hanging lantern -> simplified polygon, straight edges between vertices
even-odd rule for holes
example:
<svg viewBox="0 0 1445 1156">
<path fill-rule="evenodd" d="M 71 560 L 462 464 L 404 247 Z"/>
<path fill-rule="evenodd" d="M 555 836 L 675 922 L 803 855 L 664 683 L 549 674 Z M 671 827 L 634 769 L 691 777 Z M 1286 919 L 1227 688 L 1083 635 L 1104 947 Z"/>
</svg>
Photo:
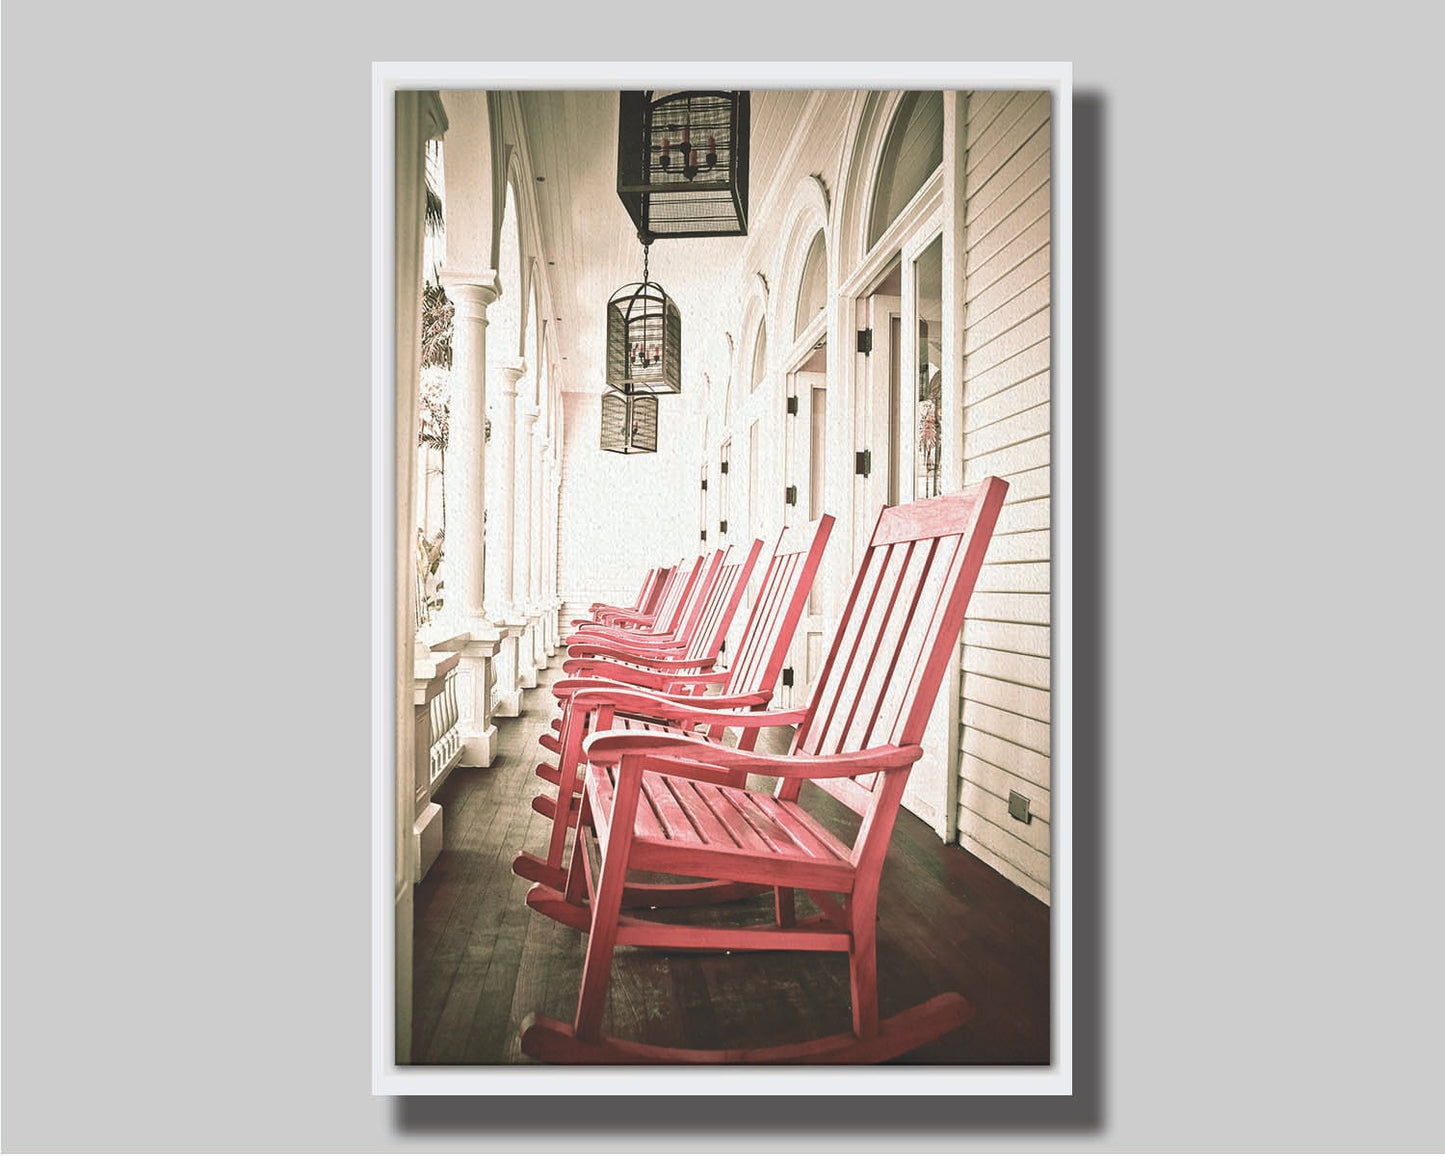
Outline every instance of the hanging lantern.
<svg viewBox="0 0 1445 1156">
<path fill-rule="evenodd" d="M 646 393 L 632 393 L 609 389 L 601 398 L 601 450 L 625 454 L 656 452 L 657 443 L 658 400 L 656 396 Z"/>
<path fill-rule="evenodd" d="M 629 394 L 638 388 L 653 393 L 679 393 L 681 389 L 680 357 L 681 341 L 680 313 L 661 286 L 648 280 L 647 248 L 644 247 L 643 281 L 622 287 L 611 296 L 607 308 L 606 384 Z"/>
<path fill-rule="evenodd" d="M 641 236 L 648 237 L 703 237 L 747 235 L 750 95 L 747 91 L 686 91 L 657 96 L 652 92 L 625 91 L 620 94 L 618 150 L 618 193 Z"/>
</svg>

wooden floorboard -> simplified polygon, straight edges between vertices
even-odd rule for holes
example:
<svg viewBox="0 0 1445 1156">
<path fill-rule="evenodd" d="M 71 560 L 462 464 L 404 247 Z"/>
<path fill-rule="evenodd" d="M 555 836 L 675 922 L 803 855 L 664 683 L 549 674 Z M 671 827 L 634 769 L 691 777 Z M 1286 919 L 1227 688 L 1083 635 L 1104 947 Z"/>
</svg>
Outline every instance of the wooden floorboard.
<svg viewBox="0 0 1445 1156">
<path fill-rule="evenodd" d="M 444 849 L 416 890 L 413 1054 L 418 1064 L 484 1065 L 532 1063 L 518 1048 L 518 1025 L 532 1011 L 571 1021 L 584 959 L 585 936 L 526 908 L 527 883 L 510 872 L 517 851 L 543 851 L 549 822 L 529 807 L 533 794 L 550 789 L 532 770 L 546 755 L 537 744 L 556 703 L 548 689 L 561 672 L 556 658 L 535 689 L 525 691 L 519 718 L 498 720 L 498 752 L 492 768 L 456 768 L 435 797 L 443 810 Z M 962 849 L 942 844 L 925 822 L 901 812 L 883 874 L 879 903 L 878 963 L 880 1012 L 886 1017 L 944 991 L 959 991 L 978 1009 L 971 1022 L 896 1062 L 939 1064 L 1041 1064 L 1049 1062 L 1049 908 Z M 831 953 L 665 953 L 618 948 L 603 1030 L 650 1044 L 707 1048 L 765 1046 L 846 1031 L 851 1026 L 847 957 Z M 858 817 L 808 783 L 803 802 L 839 837 L 851 843 Z M 771 893 L 728 906 L 728 921 L 738 925 L 772 919 Z M 776 733 L 761 749 L 783 749 L 787 737 Z M 667 916 L 685 922 L 700 915 L 681 910 Z M 816 909 L 800 894 L 799 915 Z"/>
</svg>

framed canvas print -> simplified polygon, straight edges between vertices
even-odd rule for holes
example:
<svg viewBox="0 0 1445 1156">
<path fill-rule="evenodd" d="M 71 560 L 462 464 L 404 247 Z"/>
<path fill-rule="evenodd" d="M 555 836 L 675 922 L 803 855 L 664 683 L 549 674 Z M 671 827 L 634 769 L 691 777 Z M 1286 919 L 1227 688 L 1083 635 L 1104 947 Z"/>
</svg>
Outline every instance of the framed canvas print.
<svg viewBox="0 0 1445 1156">
<path fill-rule="evenodd" d="M 697 1064 L 715 1093 L 1068 1094 L 1072 1086 L 1070 675 L 1070 68 L 1064 64 L 477 64 L 375 65 L 374 1091 L 384 1094 L 698 1093 Z"/>
</svg>

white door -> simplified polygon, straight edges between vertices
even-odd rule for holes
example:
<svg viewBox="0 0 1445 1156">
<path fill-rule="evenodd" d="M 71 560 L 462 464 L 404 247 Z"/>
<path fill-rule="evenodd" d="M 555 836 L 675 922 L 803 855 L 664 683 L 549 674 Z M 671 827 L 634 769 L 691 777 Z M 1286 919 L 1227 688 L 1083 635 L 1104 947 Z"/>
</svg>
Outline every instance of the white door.
<svg viewBox="0 0 1445 1156">
<path fill-rule="evenodd" d="M 794 500 L 784 508 L 784 524 L 790 527 L 815 520 L 827 512 L 825 492 L 827 436 L 827 348 L 822 343 L 788 376 L 787 396 L 795 400 L 796 412 L 786 416 L 787 494 Z M 827 640 L 825 617 L 836 612 L 836 608 L 826 606 L 819 571 L 805 604 L 789 652 L 785 669 L 792 670 L 792 687 L 779 687 L 779 702 L 789 707 L 806 702 L 823 662 Z M 834 532 L 825 550 L 843 549 L 842 534 Z"/>
<path fill-rule="evenodd" d="M 868 353 L 859 352 L 855 411 L 856 451 L 868 453 L 867 476 L 855 476 L 853 555 L 855 570 L 870 537 L 880 508 L 934 495 L 936 488 L 918 426 L 922 401 L 928 396 L 929 348 L 941 340 L 941 309 L 935 301 L 934 282 L 941 284 L 941 269 L 935 269 L 942 242 L 934 238 L 933 244 L 910 243 L 869 295 L 859 299 L 859 328 L 871 331 L 861 344 L 872 346 Z M 902 803 L 943 837 L 949 836 L 949 756 L 951 703 L 945 680 L 923 738 L 924 753 L 911 772 Z"/>
<path fill-rule="evenodd" d="M 898 293 L 899 276 L 896 266 L 872 293 L 859 301 L 860 339 L 856 374 L 852 559 L 855 571 L 871 536 L 881 507 L 899 503 L 899 347 L 901 299 Z"/>
</svg>

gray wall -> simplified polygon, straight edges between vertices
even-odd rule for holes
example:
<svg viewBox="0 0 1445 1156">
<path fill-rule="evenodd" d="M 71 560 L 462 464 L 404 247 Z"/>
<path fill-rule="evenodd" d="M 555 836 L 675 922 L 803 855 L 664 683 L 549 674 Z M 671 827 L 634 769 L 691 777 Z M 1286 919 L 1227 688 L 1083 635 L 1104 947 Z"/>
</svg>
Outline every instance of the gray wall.
<svg viewBox="0 0 1445 1156">
<path fill-rule="evenodd" d="M 766 5 L 684 41 L 727 58 L 799 43 L 835 59 L 935 55 L 1075 60 L 1076 457 L 1078 1096 L 1067 1102 L 576 1104 L 540 1132 L 529 1103 L 390 1102 L 369 1096 L 370 60 L 636 55 L 639 38 L 604 7 L 538 23 L 535 7 L 371 5 L 340 18 L 332 5 L 46 4 L 13 0 L 4 11 L 4 1146 L 9 1150 L 375 1150 L 715 1148 L 1081 1150 L 1439 1148 L 1438 837 L 1445 795 L 1432 719 L 1438 714 L 1438 350 L 1421 348 L 1439 302 L 1441 164 L 1430 58 L 1440 39 L 1417 4 L 1274 11 L 1253 5 L 985 7 L 858 24 L 839 9 Z M 1371 167 L 1344 164 L 1361 140 Z"/>
</svg>

